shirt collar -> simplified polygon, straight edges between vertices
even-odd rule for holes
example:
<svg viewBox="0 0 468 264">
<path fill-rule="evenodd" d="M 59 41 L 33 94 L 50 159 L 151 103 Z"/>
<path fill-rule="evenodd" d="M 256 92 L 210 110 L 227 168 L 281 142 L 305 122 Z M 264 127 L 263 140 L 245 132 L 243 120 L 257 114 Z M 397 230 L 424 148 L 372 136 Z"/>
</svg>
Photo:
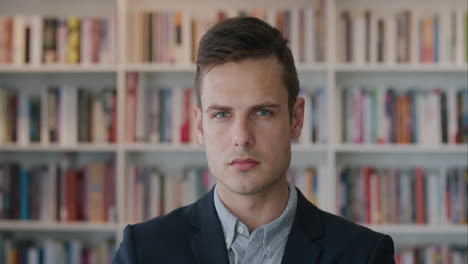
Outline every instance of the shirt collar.
<svg viewBox="0 0 468 264">
<path fill-rule="evenodd" d="M 263 239 L 263 246 L 267 255 L 271 256 L 278 248 L 287 237 L 293 224 L 297 206 L 297 193 L 296 188 L 292 184 L 288 182 L 289 192 L 288 202 L 283 212 L 278 218 L 271 222 L 258 228 L 253 232 L 264 232 Z M 227 249 L 229 250 L 235 238 L 235 229 L 238 223 L 245 226 L 242 222 L 227 209 L 219 198 L 217 185 L 216 184 L 214 194 L 214 204 L 220 220 L 226 240 Z M 267 250 L 270 246 L 271 250 Z"/>
<path fill-rule="evenodd" d="M 229 250 L 234 240 L 235 232 L 235 227 L 237 226 L 238 218 L 231 213 L 224 205 L 220 199 L 218 193 L 218 186 L 216 183 L 214 193 L 214 200 L 215 208 L 221 223 L 224 234 L 226 246 L 228 250 Z"/>
</svg>

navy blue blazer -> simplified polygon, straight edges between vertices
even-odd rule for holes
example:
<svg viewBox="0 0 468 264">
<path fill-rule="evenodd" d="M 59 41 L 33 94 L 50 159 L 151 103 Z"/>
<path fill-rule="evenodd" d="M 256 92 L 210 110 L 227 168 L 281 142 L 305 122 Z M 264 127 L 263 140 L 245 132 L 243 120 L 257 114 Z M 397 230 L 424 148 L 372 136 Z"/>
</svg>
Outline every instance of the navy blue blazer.
<svg viewBox="0 0 468 264">
<path fill-rule="evenodd" d="M 229 264 L 226 246 L 221 224 L 215 209 L 212 189 L 209 193 L 193 204 L 176 210 L 168 214 L 142 223 L 126 226 L 123 240 L 113 259 L 113 264 L 157 264 L 161 263 L 174 264 Z M 344 263 L 377 263 L 381 264 L 394 263 L 394 245 L 390 236 L 381 234 L 321 210 L 308 201 L 298 190 L 298 198 L 296 214 L 287 242 L 281 264 Z"/>
</svg>

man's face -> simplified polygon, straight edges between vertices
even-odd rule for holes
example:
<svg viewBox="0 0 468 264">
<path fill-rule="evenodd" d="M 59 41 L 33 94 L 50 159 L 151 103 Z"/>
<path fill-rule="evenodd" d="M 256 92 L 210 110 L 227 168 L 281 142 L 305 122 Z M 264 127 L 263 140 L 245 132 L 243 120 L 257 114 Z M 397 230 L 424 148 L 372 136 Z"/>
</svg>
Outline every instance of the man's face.
<svg viewBox="0 0 468 264">
<path fill-rule="evenodd" d="M 281 66 L 274 56 L 266 58 L 245 60 L 238 63 L 231 62 L 212 68 L 203 78 L 201 84 L 201 99 L 202 109 L 194 107 L 199 142 L 205 146 L 209 168 L 220 184 L 233 193 L 246 195 L 259 193 L 268 189 L 284 179 L 291 160 L 290 140 L 298 138 L 302 127 L 303 119 L 304 102 L 303 98 L 298 98 L 294 106 L 292 122 L 288 110 L 288 94 L 281 77 L 282 72 Z"/>
</svg>

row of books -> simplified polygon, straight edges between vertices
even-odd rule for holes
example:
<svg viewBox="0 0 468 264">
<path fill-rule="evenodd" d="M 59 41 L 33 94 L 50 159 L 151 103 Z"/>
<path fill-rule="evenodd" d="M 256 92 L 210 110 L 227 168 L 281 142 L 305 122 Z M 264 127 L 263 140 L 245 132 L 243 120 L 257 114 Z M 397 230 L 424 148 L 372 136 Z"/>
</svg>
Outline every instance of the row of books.
<svg viewBox="0 0 468 264">
<path fill-rule="evenodd" d="M 468 183 L 468 168 L 450 168 L 445 171 L 418 168 L 410 169 L 397 169 L 366 167 L 344 167 L 339 172 L 337 184 L 337 207 L 341 215 L 353 221 L 366 224 L 467 224 L 467 215 L 468 193 L 466 187 Z"/>
<path fill-rule="evenodd" d="M 417 89 L 411 88 L 403 90 L 395 89 L 391 87 L 386 89 L 362 87 L 354 88 L 343 87 L 342 93 L 343 141 L 349 143 L 412 143 L 424 145 L 437 145 L 443 143 L 448 143 L 452 144 L 468 142 L 468 88 L 454 89 Z"/>
<path fill-rule="evenodd" d="M 133 63 L 153 62 L 162 63 L 170 63 L 187 64 L 189 60 L 188 50 L 186 48 L 189 40 L 184 33 L 187 17 L 182 11 L 170 12 L 158 12 L 136 11 L 128 14 L 127 37 L 127 61 Z"/>
<path fill-rule="evenodd" d="M 298 139 L 298 143 L 301 144 L 320 143 L 325 144 L 328 142 L 328 130 L 327 126 L 328 120 L 327 101 L 328 103 L 326 90 L 322 88 L 318 88 L 311 91 L 303 89 L 301 89 L 299 95 L 305 99 L 304 120 L 303 126 L 300 138 Z"/>
<path fill-rule="evenodd" d="M 326 167 L 320 166 L 318 167 L 309 167 L 301 169 L 293 168 L 289 168 L 287 174 L 287 178 L 289 182 L 298 188 L 308 201 L 319 207 L 322 199 L 324 199 L 320 197 L 319 192 L 323 187 L 321 180 L 325 178 L 326 173 L 325 171 Z"/>
<path fill-rule="evenodd" d="M 31 92 L 25 89 L 0 89 L 0 143 L 17 143 L 21 145 L 27 145 L 31 143 L 39 143 L 43 144 L 54 143 L 65 145 L 75 144 L 79 142 L 93 142 L 97 143 L 116 142 L 117 120 L 117 107 L 116 92 L 114 88 L 105 88 L 98 92 L 88 89 L 71 85 L 64 85 L 60 86 L 51 86 L 46 89 L 39 89 Z"/>
<path fill-rule="evenodd" d="M 109 64 L 114 63 L 115 43 L 115 36 L 113 22 L 112 18 L 92 17 L 58 17 L 34 15 L 30 16 L 16 15 L 18 16 L 0 16 L 0 64 L 14 64 L 18 65 L 29 64 L 33 65 L 50 64 Z"/>
<path fill-rule="evenodd" d="M 191 143 L 195 142 L 195 126 L 192 108 L 195 99 L 191 88 L 166 88 L 158 89 L 146 86 L 144 75 L 137 73 L 129 73 L 127 76 L 127 82 L 125 102 L 125 120 L 128 120 L 125 130 L 125 137 L 127 142 L 176 143 Z"/>
<path fill-rule="evenodd" d="M 302 64 L 318 62 L 324 62 L 326 57 L 325 32 L 325 1 L 317 0 L 315 7 L 281 10 L 268 10 L 262 9 L 219 11 L 210 15 L 201 16 L 185 11 L 139 11 L 128 14 L 128 29 L 127 60 L 133 63 L 151 62 L 185 64 L 196 61 L 197 52 L 200 39 L 209 28 L 227 18 L 241 16 L 253 16 L 263 20 L 278 28 L 287 39 L 291 41 L 290 46 L 297 62 Z"/>
<path fill-rule="evenodd" d="M 341 11 L 338 23 L 338 61 L 357 64 L 368 63 L 429 63 L 452 64 L 462 64 L 468 62 L 468 11 L 461 9 L 448 9 L 422 13 L 417 10 L 406 10 L 383 16 L 372 10 L 362 10 L 353 12 L 348 10 Z"/>
<path fill-rule="evenodd" d="M 467 260 L 468 256 L 468 251 L 466 246 L 457 245 L 439 244 L 431 244 L 422 246 L 399 248 L 397 249 L 395 255 L 395 260 L 397 264 L 426 264 L 430 263 L 439 264 L 465 264 Z"/>
<path fill-rule="evenodd" d="M 131 164 L 127 167 L 126 180 L 126 210 L 127 222 L 131 223 L 144 221 L 154 217 L 166 214 L 177 208 L 187 205 L 194 202 L 210 190 L 216 181 L 207 168 L 187 168 L 164 173 L 154 166 L 150 166 Z"/>
<path fill-rule="evenodd" d="M 14 163 L 0 165 L 0 219 L 36 220 L 52 222 L 57 221 L 79 221 L 102 222 L 116 222 L 116 184 L 114 166 L 111 162 L 94 162 L 84 165 L 76 166 L 67 159 L 64 159 L 57 164 L 53 163 L 27 168 Z"/>
<path fill-rule="evenodd" d="M 39 264 L 43 263 L 52 264 L 111 264 L 113 254 L 116 250 L 113 242 L 109 241 L 103 241 L 96 243 L 85 243 L 75 240 L 63 241 L 48 239 L 43 240 L 39 242 L 30 240 L 16 240 L 5 234 L 0 234 L 0 263 L 7 264 Z"/>
<path fill-rule="evenodd" d="M 213 187 L 216 181 L 208 168 L 198 167 L 190 167 L 165 173 L 153 166 L 130 164 L 127 169 L 126 174 L 126 209 L 127 223 L 140 222 L 158 216 L 169 213 L 175 209 L 192 203 L 199 199 Z M 320 189 L 319 182 L 319 177 L 324 174 L 324 167 L 319 168 L 293 169 L 288 170 L 288 180 L 299 188 L 306 198 L 318 206 L 319 201 L 318 190 Z"/>
</svg>

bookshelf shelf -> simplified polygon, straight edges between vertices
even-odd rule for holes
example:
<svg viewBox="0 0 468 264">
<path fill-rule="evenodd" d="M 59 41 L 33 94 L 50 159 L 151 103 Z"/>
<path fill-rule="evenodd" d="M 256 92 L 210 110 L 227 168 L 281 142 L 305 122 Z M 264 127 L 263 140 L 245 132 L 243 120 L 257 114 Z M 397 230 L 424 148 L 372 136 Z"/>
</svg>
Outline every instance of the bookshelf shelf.
<svg viewBox="0 0 468 264">
<path fill-rule="evenodd" d="M 395 64 L 391 65 L 379 64 L 363 64 L 359 65 L 355 64 L 338 64 L 335 68 L 337 73 L 344 72 L 342 73 L 377 72 L 397 72 L 402 73 L 425 72 L 455 72 L 464 73 L 468 72 L 468 64 L 462 65 L 451 65 L 429 64 Z"/>
<path fill-rule="evenodd" d="M 118 229 L 118 225 L 114 223 L 100 223 L 78 222 L 69 223 L 57 222 L 28 221 L 12 220 L 0 220 L 0 231 L 18 231 L 41 232 L 88 232 L 109 233 L 113 233 Z"/>
<path fill-rule="evenodd" d="M 0 144 L 0 151 L 11 152 L 112 152 L 117 151 L 117 144 L 93 144 L 89 143 L 85 144 L 80 143 L 75 145 L 58 145 L 52 144 L 48 145 L 36 144 L 21 146 L 14 144 Z"/>
<path fill-rule="evenodd" d="M 468 154 L 468 147 L 462 144 L 458 145 L 451 145 L 429 146 L 420 146 L 408 144 L 377 145 L 373 144 L 369 145 L 349 144 L 344 144 L 336 147 L 335 150 L 338 153 L 406 153 L 410 154 L 421 153 L 427 153 L 442 154 L 446 153 L 459 154 Z"/>
<path fill-rule="evenodd" d="M 318 63 L 316 64 L 301 64 L 297 65 L 297 70 L 299 73 L 318 72 L 325 72 L 327 71 L 327 67 L 331 64 L 323 63 Z"/>
<path fill-rule="evenodd" d="M 204 150 L 202 146 L 194 144 L 189 144 L 185 145 L 179 144 L 180 145 L 172 144 L 152 144 L 136 143 L 134 144 L 128 144 L 124 145 L 124 150 L 130 152 L 193 152 L 195 153 L 204 152 Z"/>
<path fill-rule="evenodd" d="M 185 65 L 181 64 L 171 64 L 149 63 L 144 64 L 141 63 L 137 64 L 128 64 L 124 65 L 124 69 L 128 72 L 174 72 L 191 73 L 195 73 L 197 67 L 193 64 L 189 64 Z M 329 64 L 321 63 L 319 64 L 301 64 L 297 65 L 297 71 L 301 73 L 316 72 L 326 72 L 328 65 Z"/>
<path fill-rule="evenodd" d="M 466 236 L 467 229 L 467 225 L 365 225 L 368 227 L 379 232 L 390 234 L 403 234 L 414 235 L 445 234 L 462 236 Z"/>
<path fill-rule="evenodd" d="M 182 145 L 184 144 L 147 144 L 138 143 L 134 144 L 128 144 L 124 145 L 123 149 L 128 152 L 188 152 L 199 153 L 204 152 L 204 147 L 200 145 L 192 144 Z M 301 144 L 292 144 L 292 152 L 307 153 L 323 153 L 327 151 L 327 145 L 323 144 L 307 144 L 309 145 Z"/>
<path fill-rule="evenodd" d="M 56 64 L 58 65 L 48 65 L 32 66 L 26 65 L 22 66 L 14 65 L 0 65 L 0 73 L 113 73 L 117 71 L 117 65 L 62 65 Z"/>
<path fill-rule="evenodd" d="M 293 144 L 292 146 L 292 150 L 293 152 L 304 153 L 326 153 L 328 149 L 328 146 L 325 144 L 303 144 L 305 145 L 299 144 Z"/>
<path fill-rule="evenodd" d="M 128 64 L 124 65 L 124 69 L 129 72 L 172 72 L 191 73 L 195 73 L 197 67 L 193 64 L 188 64 L 184 65 L 180 64 L 170 64 L 152 63 L 148 63 L 144 64 L 141 63 L 137 64 Z"/>
</svg>

